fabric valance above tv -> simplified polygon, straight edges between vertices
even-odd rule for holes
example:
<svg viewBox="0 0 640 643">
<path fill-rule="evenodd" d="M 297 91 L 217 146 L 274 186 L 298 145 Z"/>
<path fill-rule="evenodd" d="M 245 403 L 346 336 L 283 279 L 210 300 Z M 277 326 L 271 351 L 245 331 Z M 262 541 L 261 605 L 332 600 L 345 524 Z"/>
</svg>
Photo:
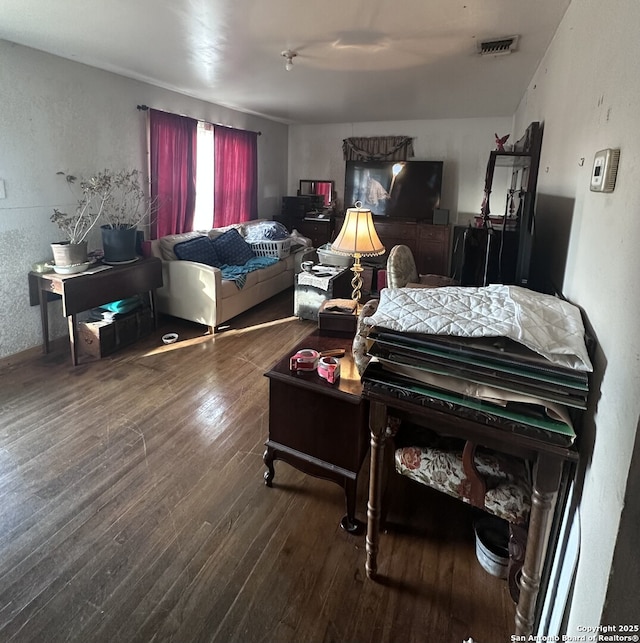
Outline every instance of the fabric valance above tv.
<svg viewBox="0 0 640 643">
<path fill-rule="evenodd" d="M 343 140 L 343 152 L 345 161 L 354 160 L 406 160 L 414 156 L 413 143 L 413 138 L 405 136 L 384 136 L 382 137 L 352 137 Z"/>
</svg>

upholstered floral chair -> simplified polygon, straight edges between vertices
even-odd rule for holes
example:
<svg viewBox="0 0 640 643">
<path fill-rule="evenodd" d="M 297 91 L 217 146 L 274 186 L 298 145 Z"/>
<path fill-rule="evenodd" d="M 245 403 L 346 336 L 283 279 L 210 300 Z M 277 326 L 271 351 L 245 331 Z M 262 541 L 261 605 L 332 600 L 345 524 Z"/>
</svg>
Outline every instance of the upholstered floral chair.
<svg viewBox="0 0 640 643">
<path fill-rule="evenodd" d="M 519 596 L 519 580 L 525 554 L 528 522 L 531 505 L 532 476 L 528 463 L 518 458 L 480 447 L 469 441 L 457 445 L 442 443 L 437 437 L 429 443 L 413 444 L 409 436 L 407 445 L 396 444 L 394 450 L 395 470 L 406 477 L 452 496 L 505 521 L 505 527 L 509 532 L 509 562 L 506 574 L 512 599 L 517 603 Z"/>
</svg>

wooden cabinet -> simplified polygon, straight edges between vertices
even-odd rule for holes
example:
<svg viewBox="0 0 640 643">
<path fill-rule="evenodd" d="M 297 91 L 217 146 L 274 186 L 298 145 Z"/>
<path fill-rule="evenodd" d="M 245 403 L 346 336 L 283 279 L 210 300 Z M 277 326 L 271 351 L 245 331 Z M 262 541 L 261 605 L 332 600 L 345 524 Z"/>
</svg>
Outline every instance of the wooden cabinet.
<svg viewBox="0 0 640 643">
<path fill-rule="evenodd" d="M 450 232 L 450 225 L 438 225 L 412 220 L 383 220 L 375 219 L 375 228 L 386 250 L 386 255 L 396 245 L 407 245 L 413 253 L 417 269 L 420 274 L 435 274 L 449 276 Z M 334 225 L 338 230 L 342 224 L 343 218 L 338 216 Z"/>
<path fill-rule="evenodd" d="M 449 275 L 449 250 L 450 226 L 441 225 L 418 224 L 418 229 L 417 250 L 414 254 L 417 269 L 419 274 L 430 274 Z"/>
<path fill-rule="evenodd" d="M 295 222 L 295 226 L 299 233 L 304 236 L 311 239 L 313 247 L 317 248 L 332 240 L 333 226 L 333 218 L 307 218 Z"/>
<path fill-rule="evenodd" d="M 316 332 L 307 337 L 295 350 L 288 351 L 266 375 L 269 379 L 269 434 L 263 459 L 267 469 L 264 475 L 266 485 L 271 487 L 275 476 L 274 462 L 278 460 L 286 462 L 304 473 L 331 481 L 341 486 L 345 491 L 346 513 L 340 524 L 346 531 L 355 532 L 361 525 L 355 517 L 358 476 L 369 448 L 368 405 L 362 399 L 360 378 L 349 347 L 351 343 L 342 338 L 325 336 Z M 340 378 L 336 384 L 331 384 L 319 377 L 315 371 L 290 371 L 290 356 L 303 347 L 321 351 L 343 348 L 346 354 L 341 359 Z"/>
</svg>

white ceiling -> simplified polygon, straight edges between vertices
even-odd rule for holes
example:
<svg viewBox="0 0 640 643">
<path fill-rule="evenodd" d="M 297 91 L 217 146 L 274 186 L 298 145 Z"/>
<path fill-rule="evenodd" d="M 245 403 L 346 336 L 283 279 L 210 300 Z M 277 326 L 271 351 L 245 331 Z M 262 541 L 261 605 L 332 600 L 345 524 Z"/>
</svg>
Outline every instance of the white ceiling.
<svg viewBox="0 0 640 643">
<path fill-rule="evenodd" d="M 0 5 L 0 38 L 229 107 L 290 123 L 320 123 L 505 116 L 512 115 L 571 0 L 82 0 L 1 0 Z M 510 55 L 481 57 L 476 50 L 477 41 L 519 35 L 518 50 Z M 292 71 L 286 72 L 281 51 L 289 49 L 297 52 Z"/>
</svg>

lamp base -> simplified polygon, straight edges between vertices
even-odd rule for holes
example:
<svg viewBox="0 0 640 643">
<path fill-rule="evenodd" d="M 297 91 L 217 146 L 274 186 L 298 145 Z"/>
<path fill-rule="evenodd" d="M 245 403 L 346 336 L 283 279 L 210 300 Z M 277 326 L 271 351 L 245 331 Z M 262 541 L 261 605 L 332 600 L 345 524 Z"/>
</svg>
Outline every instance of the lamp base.
<svg viewBox="0 0 640 643">
<path fill-rule="evenodd" d="M 361 297 L 361 292 L 363 281 L 361 274 L 364 270 L 360 262 L 360 254 L 354 254 L 354 262 L 351 269 L 354 275 L 351 281 L 352 291 L 351 297 L 359 306 Z"/>
</svg>

